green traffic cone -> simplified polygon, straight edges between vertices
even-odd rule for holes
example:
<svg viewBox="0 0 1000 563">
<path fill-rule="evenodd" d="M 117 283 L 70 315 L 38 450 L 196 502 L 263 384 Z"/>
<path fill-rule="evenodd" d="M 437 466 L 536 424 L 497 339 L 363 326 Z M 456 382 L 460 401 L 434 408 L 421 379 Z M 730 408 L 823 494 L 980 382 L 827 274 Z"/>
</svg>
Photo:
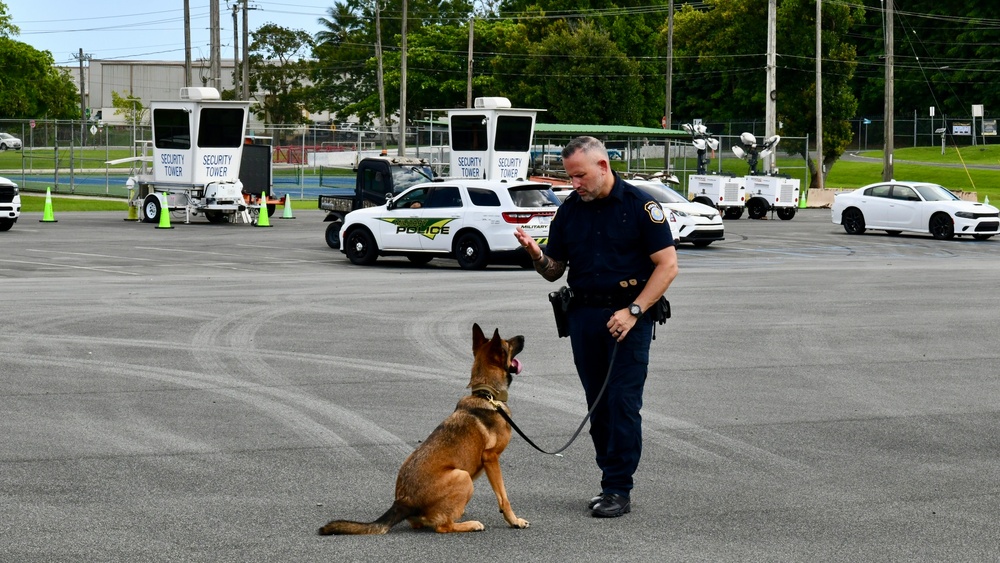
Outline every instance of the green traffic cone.
<svg viewBox="0 0 1000 563">
<path fill-rule="evenodd" d="M 170 212 L 168 206 L 167 194 L 161 194 L 161 205 L 159 223 L 156 228 L 159 229 L 171 229 L 175 228 L 170 224 Z"/>
<path fill-rule="evenodd" d="M 43 217 L 39 222 L 57 222 L 54 218 L 51 195 L 51 188 L 47 187 L 46 193 L 46 197 L 44 205 L 43 213 Z"/>
<path fill-rule="evenodd" d="M 290 195 L 286 193 L 284 200 L 284 205 L 282 219 L 295 219 L 295 216 L 293 214 L 291 206 L 291 199 Z"/>
<path fill-rule="evenodd" d="M 263 191 L 261 195 L 258 215 L 257 226 L 260 227 L 271 227 L 269 222 L 267 200 L 267 192 Z"/>
</svg>

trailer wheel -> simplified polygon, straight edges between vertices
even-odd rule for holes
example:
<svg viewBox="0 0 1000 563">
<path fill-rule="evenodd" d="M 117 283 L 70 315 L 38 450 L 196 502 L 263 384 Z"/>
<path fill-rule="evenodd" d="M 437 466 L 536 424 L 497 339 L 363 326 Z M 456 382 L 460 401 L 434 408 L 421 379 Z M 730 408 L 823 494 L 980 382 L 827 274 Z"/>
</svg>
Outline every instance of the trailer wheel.
<svg viewBox="0 0 1000 563">
<path fill-rule="evenodd" d="M 211 223 L 216 224 L 223 223 L 227 221 L 227 215 L 222 212 L 218 211 L 205 211 L 204 214 L 207 220 Z"/>
<path fill-rule="evenodd" d="M 462 269 L 476 270 L 485 268 L 487 264 L 490 251 L 486 241 L 480 234 L 473 232 L 468 232 L 459 236 L 454 245 L 454 254 L 459 264 Z"/>
<path fill-rule="evenodd" d="M 161 210 L 161 204 L 159 196 L 154 193 L 146 196 L 140 209 L 142 223 L 158 223 L 159 221 Z"/>
<path fill-rule="evenodd" d="M 750 219 L 761 219 L 765 217 L 767 213 L 768 206 L 762 199 L 754 198 L 746 203 L 747 212 Z"/>
<path fill-rule="evenodd" d="M 783 207 L 777 209 L 777 214 L 780 220 L 791 220 L 795 216 L 796 212 L 796 208 L 792 207 Z"/>
<path fill-rule="evenodd" d="M 352 264 L 359 265 L 368 265 L 372 264 L 377 260 L 378 254 L 378 248 L 373 236 L 367 229 L 358 227 L 348 232 L 345 241 L 345 251 Z"/>
<path fill-rule="evenodd" d="M 276 208 L 276 204 L 267 204 L 267 213 L 269 218 L 273 216 L 275 212 Z"/>
<path fill-rule="evenodd" d="M 340 250 L 340 239 L 339 237 L 341 229 L 343 225 L 343 221 L 338 219 L 338 220 L 331 221 L 326 230 L 325 235 L 326 242 L 331 249 Z"/>
<path fill-rule="evenodd" d="M 723 213 L 723 219 L 733 220 L 738 219 L 742 216 L 744 209 L 743 207 L 727 207 Z"/>
</svg>

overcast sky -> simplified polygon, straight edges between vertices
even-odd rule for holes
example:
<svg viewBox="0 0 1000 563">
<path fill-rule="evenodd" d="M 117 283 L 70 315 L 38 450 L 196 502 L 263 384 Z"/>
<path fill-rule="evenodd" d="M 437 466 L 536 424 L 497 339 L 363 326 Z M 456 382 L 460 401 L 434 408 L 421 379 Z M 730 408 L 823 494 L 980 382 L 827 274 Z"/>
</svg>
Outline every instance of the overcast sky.
<svg viewBox="0 0 1000 563">
<path fill-rule="evenodd" d="M 57 64 L 74 64 L 80 48 L 85 54 L 97 59 L 184 60 L 184 0 L 169 0 L 162 2 L 145 2 L 133 0 L 1 0 L 8 6 L 8 13 L 21 32 L 15 39 L 39 49 L 51 52 Z M 321 29 L 316 20 L 324 16 L 334 0 L 250 0 L 249 27 L 251 31 L 268 22 L 314 34 Z M 210 56 L 209 29 L 209 0 L 190 0 L 192 58 L 196 60 Z M 221 57 L 231 59 L 233 55 L 233 34 L 232 1 L 220 0 L 221 44 Z"/>
</svg>

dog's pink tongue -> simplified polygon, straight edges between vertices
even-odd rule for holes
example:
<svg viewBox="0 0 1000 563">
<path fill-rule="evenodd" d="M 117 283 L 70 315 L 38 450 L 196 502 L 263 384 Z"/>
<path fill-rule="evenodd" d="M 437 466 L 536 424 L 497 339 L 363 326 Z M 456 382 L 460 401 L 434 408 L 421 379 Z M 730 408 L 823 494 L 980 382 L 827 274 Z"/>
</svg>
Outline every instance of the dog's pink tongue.
<svg viewBox="0 0 1000 563">
<path fill-rule="evenodd" d="M 511 361 L 511 367 L 514 374 L 520 374 L 522 369 L 522 365 L 520 361 L 515 358 L 514 357 Z"/>
</svg>

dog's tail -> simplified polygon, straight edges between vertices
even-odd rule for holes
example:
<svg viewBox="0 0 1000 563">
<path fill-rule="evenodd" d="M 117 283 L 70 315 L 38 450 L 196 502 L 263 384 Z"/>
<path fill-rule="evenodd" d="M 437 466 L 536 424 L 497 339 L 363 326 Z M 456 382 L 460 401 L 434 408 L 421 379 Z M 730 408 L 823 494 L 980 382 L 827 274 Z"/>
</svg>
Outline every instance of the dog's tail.
<svg viewBox="0 0 1000 563">
<path fill-rule="evenodd" d="M 343 520 L 334 520 L 319 529 L 318 534 L 323 535 L 343 535 L 366 534 L 386 534 L 391 528 L 405 519 L 417 514 L 417 510 L 401 505 L 397 500 L 383 515 L 373 522 L 365 523 Z"/>
</svg>

